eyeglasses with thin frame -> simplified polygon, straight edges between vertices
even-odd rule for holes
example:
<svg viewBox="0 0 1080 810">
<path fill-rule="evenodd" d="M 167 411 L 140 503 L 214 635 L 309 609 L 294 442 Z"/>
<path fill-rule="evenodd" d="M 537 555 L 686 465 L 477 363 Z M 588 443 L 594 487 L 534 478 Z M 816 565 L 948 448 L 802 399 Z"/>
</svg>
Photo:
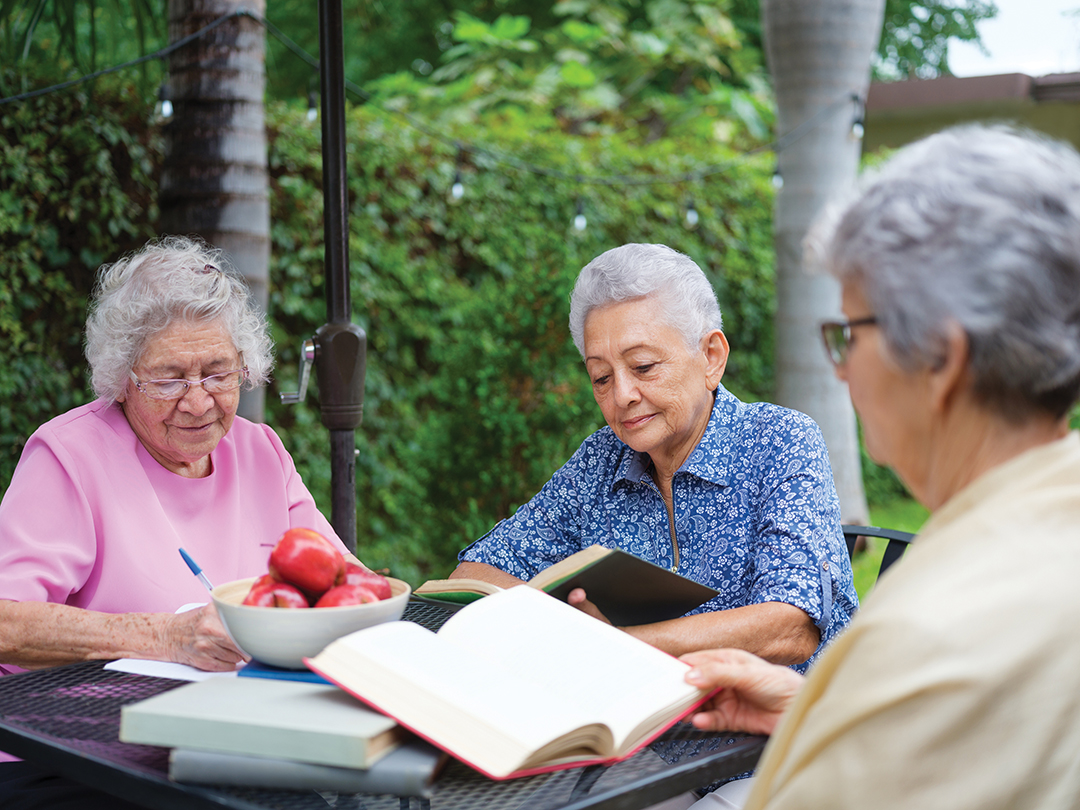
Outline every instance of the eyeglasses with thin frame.
<svg viewBox="0 0 1080 810">
<path fill-rule="evenodd" d="M 828 356 L 833 365 L 838 368 L 843 366 L 846 362 L 851 344 L 852 328 L 860 326 L 874 325 L 878 322 L 876 316 L 870 316 L 848 321 L 829 321 L 821 324 L 821 332 L 824 345 Z"/>
<path fill-rule="evenodd" d="M 186 395 L 191 386 L 201 386 L 208 394 L 222 394 L 236 390 L 247 380 L 249 372 L 246 366 L 240 369 L 214 374 L 199 380 L 175 379 L 165 379 L 140 381 L 133 371 L 128 372 L 138 390 L 149 398 L 157 400 L 179 400 Z"/>
</svg>

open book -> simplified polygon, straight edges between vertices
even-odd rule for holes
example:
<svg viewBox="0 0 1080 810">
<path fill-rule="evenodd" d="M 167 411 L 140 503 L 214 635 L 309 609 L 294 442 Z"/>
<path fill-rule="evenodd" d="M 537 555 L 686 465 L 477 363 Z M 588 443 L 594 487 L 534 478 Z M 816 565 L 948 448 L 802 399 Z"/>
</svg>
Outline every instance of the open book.
<svg viewBox="0 0 1080 810">
<path fill-rule="evenodd" d="M 630 626 L 656 622 L 679 617 L 718 595 L 716 590 L 621 550 L 592 545 L 550 566 L 531 579 L 528 584 L 565 601 L 574 588 L 583 587 L 587 596 L 608 619 L 617 626 Z M 448 602 L 467 603 L 503 589 L 490 583 L 473 579 L 458 578 L 426 582 L 414 591 L 415 595 Z"/>
<path fill-rule="evenodd" d="M 630 756 L 703 702 L 709 695 L 685 683 L 687 664 L 534 588 L 518 585 L 459 609 L 436 633 L 410 622 L 389 622 L 361 630 L 334 641 L 306 664 L 313 670 L 491 778 L 498 779 L 583 764 L 613 762 Z"/>
</svg>

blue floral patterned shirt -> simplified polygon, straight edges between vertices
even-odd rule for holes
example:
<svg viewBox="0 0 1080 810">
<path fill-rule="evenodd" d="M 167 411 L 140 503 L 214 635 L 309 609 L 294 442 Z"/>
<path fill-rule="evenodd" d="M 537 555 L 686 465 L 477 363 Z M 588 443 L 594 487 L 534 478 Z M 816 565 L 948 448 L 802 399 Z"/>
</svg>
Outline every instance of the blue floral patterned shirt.
<svg viewBox="0 0 1080 810">
<path fill-rule="evenodd" d="M 807 612 L 822 633 L 821 645 L 810 660 L 793 668 L 804 672 L 824 647 L 849 621 L 858 604 L 842 530 L 839 505 L 825 444 L 817 424 L 804 414 L 767 403 L 743 403 L 720 386 L 717 391 L 711 417 L 701 441 L 675 475 L 672 485 L 678 549 L 678 573 L 717 589 L 721 594 L 692 613 L 699 613 L 773 601 L 789 603 Z M 649 475 L 650 457 L 630 449 L 607 426 L 588 437 L 570 459 L 527 504 L 459 554 L 459 560 L 486 563 L 527 581 L 549 565 L 593 544 L 619 548 L 670 569 L 675 559 L 667 512 L 661 494 Z"/>
</svg>

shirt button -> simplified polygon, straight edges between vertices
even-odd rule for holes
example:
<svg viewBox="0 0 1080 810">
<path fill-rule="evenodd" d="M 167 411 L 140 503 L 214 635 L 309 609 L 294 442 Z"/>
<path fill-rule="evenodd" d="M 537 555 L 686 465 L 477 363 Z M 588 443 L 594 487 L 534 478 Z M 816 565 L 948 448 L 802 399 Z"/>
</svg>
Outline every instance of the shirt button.
<svg viewBox="0 0 1080 810">
<path fill-rule="evenodd" d="M 823 565 L 823 570 L 828 571 L 829 569 L 829 564 L 828 562 L 824 562 Z"/>
</svg>

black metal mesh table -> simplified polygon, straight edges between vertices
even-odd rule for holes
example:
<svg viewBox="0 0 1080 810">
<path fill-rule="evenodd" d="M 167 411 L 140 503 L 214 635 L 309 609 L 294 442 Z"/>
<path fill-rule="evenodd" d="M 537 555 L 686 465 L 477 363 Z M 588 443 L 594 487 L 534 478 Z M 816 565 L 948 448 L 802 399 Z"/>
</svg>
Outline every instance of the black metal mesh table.
<svg viewBox="0 0 1080 810">
<path fill-rule="evenodd" d="M 766 739 L 746 735 L 707 734 L 682 724 L 628 760 L 607 767 L 595 766 L 496 782 L 453 760 L 440 776 L 431 799 L 299 791 L 183 785 L 168 781 L 168 749 L 118 742 L 120 707 L 181 685 L 182 681 L 104 670 L 102 662 L 89 662 L 0 678 L 0 748 L 65 776 L 149 808 L 194 810 L 225 807 L 240 810 L 324 810 L 329 807 L 357 810 L 401 810 L 411 807 L 435 810 L 456 810 L 470 808 L 564 810 L 634 810 L 753 768 Z M 435 629 L 448 615 L 443 608 L 415 602 L 410 604 L 404 617 Z"/>
</svg>

